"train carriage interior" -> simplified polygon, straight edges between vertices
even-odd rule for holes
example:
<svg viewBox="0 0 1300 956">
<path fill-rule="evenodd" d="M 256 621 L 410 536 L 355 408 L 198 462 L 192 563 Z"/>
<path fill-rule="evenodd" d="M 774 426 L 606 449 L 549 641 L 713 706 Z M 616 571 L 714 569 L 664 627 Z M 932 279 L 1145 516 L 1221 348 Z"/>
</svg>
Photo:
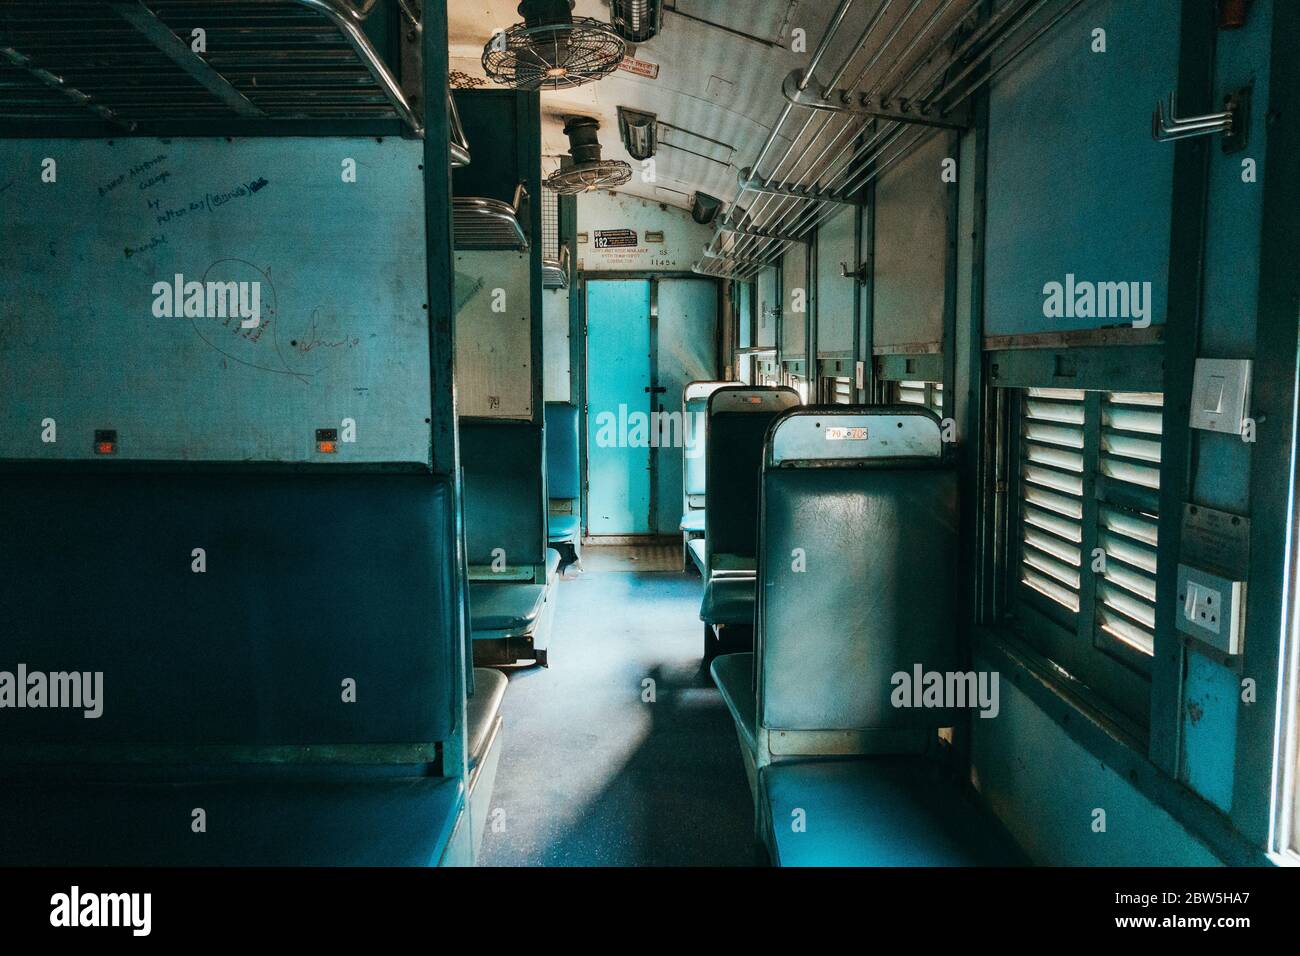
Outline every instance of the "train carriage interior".
<svg viewBox="0 0 1300 956">
<path fill-rule="evenodd" d="M 6 866 L 581 867 L 1280 867 L 1300 863 L 1300 613 L 1297 422 L 1300 387 L 1300 3 L 1274 0 L 0 0 L 0 863 Z"/>
</svg>

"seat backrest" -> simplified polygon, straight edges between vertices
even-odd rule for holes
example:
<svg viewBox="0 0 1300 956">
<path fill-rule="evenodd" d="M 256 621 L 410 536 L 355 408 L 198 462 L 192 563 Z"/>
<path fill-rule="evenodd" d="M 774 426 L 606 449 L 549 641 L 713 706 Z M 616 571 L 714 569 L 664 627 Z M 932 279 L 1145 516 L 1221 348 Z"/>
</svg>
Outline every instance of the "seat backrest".
<svg viewBox="0 0 1300 956">
<path fill-rule="evenodd" d="M 953 711 L 892 705 L 895 673 L 951 673 L 955 664 L 955 596 L 958 529 L 956 472 L 944 460 L 939 420 L 927 410 L 911 406 L 819 406 L 788 411 L 772 427 L 765 450 L 761 489 L 756 626 L 756 663 L 760 725 L 774 731 L 906 732 L 951 725 Z"/>
<path fill-rule="evenodd" d="M 792 389 L 785 387 L 735 385 L 722 387 L 712 392 L 708 401 L 706 445 L 706 548 L 711 562 L 713 553 L 752 558 L 756 553 L 759 477 L 762 465 L 764 438 L 769 425 L 781 412 L 799 405 L 799 395 Z"/>
<path fill-rule="evenodd" d="M 713 392 L 729 383 L 721 381 L 695 381 L 687 384 L 683 391 L 683 431 L 685 438 L 683 445 L 683 473 L 684 495 L 693 506 L 699 503 L 690 501 L 705 496 L 706 482 L 705 452 L 707 445 L 707 423 L 708 401 Z"/>
<path fill-rule="evenodd" d="M 249 473 L 233 470 L 221 473 L 5 474 L 0 479 L 0 608 L 5 636 L 1 671 L 102 673 L 101 716 L 85 719 L 82 707 L 4 710 L 4 740 L 20 744 L 248 746 L 427 743 L 448 738 L 454 725 L 455 642 L 459 635 L 454 500 L 450 481 L 421 474 Z M 204 571 L 195 574 L 193 549 L 203 548 Z M 355 681 L 355 702 L 344 702 L 345 680 Z"/>
<path fill-rule="evenodd" d="M 464 489 L 465 534 L 467 561 L 471 567 L 492 565 L 497 548 L 505 551 L 505 564 L 512 569 L 539 565 L 545 562 L 547 495 L 543 472 L 542 426 L 528 422 L 461 419 L 459 426 L 460 447 Z"/>
<path fill-rule="evenodd" d="M 579 441 L 578 410 L 576 406 L 565 403 L 549 403 L 545 404 L 546 446 L 546 473 L 549 498 L 571 500 L 580 498 L 579 459 Z"/>
</svg>

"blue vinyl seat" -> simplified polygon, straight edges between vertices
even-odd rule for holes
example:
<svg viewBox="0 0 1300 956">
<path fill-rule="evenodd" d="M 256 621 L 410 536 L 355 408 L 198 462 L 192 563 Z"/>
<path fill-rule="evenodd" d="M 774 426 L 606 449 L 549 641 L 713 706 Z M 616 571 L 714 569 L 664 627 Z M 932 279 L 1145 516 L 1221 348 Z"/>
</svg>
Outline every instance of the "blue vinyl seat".
<svg viewBox="0 0 1300 956">
<path fill-rule="evenodd" d="M 571 404 L 547 402 L 545 408 L 546 442 L 546 471 L 548 502 L 548 543 L 562 554 L 562 568 L 574 563 L 580 567 L 581 549 L 579 427 L 578 407 Z"/>
<path fill-rule="evenodd" d="M 463 420 L 460 425 L 462 467 L 464 472 L 465 541 L 469 568 L 469 610 L 473 662 L 482 666 L 506 665 L 529 659 L 547 667 L 551 627 L 558 596 L 560 552 L 548 547 L 542 426 L 532 422 Z"/>
<path fill-rule="evenodd" d="M 713 392 L 730 384 L 725 381 L 692 381 L 683 388 L 683 460 L 682 464 L 683 486 L 683 515 L 679 525 L 685 548 L 693 540 L 701 538 L 705 532 L 706 463 L 708 400 Z M 684 566 L 691 566 L 684 559 Z"/>
<path fill-rule="evenodd" d="M 771 820 L 772 859 L 778 866 L 1021 866 L 1025 860 L 983 808 L 923 759 L 878 756 L 867 759 L 839 759 L 772 764 L 762 772 L 762 813 Z M 790 825 L 799 814 L 801 826 Z"/>
<path fill-rule="evenodd" d="M 452 482 L 419 475 L 192 473 L 107 474 L 92 483 L 79 474 L 5 475 L 0 488 L 0 605 L 6 609 L 6 650 L 18 660 L 74 661 L 105 675 L 105 705 L 99 718 L 86 721 L 79 712 L 15 711 L 5 716 L 5 754 L 0 763 L 0 863 L 18 865 L 428 865 L 441 863 L 464 816 L 465 781 L 453 770 L 439 777 L 437 749 L 458 737 L 455 641 L 460 633 Z M 200 581 L 177 570 L 166 541 L 207 541 L 212 560 Z M 197 831 L 194 810 L 202 809 L 206 829 Z"/>
<path fill-rule="evenodd" d="M 705 532 L 702 546 L 688 541 L 688 554 L 700 569 L 703 585 L 700 616 L 704 624 L 704 659 L 709 662 L 723 646 L 748 641 L 753 622 L 759 479 L 765 433 L 778 414 L 799 404 L 798 393 L 789 388 L 729 385 L 713 389 L 708 396 L 705 462 Z"/>
<path fill-rule="evenodd" d="M 945 462 L 938 418 L 914 406 L 798 408 L 781 414 L 766 435 L 760 491 L 754 652 L 719 656 L 711 664 L 711 673 L 734 720 L 755 804 L 755 830 L 779 865 L 946 865 L 1023 863 L 1023 857 L 965 783 L 946 771 L 937 731 L 957 722 L 954 709 L 895 706 L 893 676 L 917 666 L 947 674 L 957 669 L 955 582 L 944 582 L 957 565 L 956 472 Z"/>
<path fill-rule="evenodd" d="M 297 779 L 263 768 L 264 777 L 250 777 L 247 768 L 235 779 L 200 779 L 212 768 L 175 768 L 173 775 L 186 782 L 93 779 L 88 767 L 78 780 L 42 781 L 4 781 L 5 839 L 0 840 L 0 865 L 106 866 L 427 866 L 439 864 L 464 805 L 465 790 L 460 777 L 386 776 L 379 767 L 356 769 L 357 779 Z M 192 831 L 193 808 L 203 809 L 206 832 Z"/>
</svg>

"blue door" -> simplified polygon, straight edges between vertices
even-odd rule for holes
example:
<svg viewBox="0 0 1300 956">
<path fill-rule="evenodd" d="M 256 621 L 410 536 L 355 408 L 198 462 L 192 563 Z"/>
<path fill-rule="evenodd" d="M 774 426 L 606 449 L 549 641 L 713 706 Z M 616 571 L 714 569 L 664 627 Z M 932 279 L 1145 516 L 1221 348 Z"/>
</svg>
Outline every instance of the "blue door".
<svg viewBox="0 0 1300 956">
<path fill-rule="evenodd" d="M 655 350 L 656 384 L 664 390 L 657 395 L 656 410 L 666 413 L 681 413 L 684 387 L 691 381 L 717 380 L 716 338 L 718 286 L 713 279 L 677 278 L 657 278 Z M 683 478 L 684 450 L 678 440 L 666 446 L 661 442 L 655 452 L 655 523 L 658 534 L 677 534 L 684 507 Z M 684 430 L 675 430 L 674 435 L 681 437 Z"/>
<path fill-rule="evenodd" d="M 650 321 L 650 282 L 644 279 L 591 280 L 586 283 L 588 533 L 592 535 L 626 535 L 651 533 L 651 450 L 647 430 L 653 395 L 647 390 L 652 380 Z"/>
</svg>

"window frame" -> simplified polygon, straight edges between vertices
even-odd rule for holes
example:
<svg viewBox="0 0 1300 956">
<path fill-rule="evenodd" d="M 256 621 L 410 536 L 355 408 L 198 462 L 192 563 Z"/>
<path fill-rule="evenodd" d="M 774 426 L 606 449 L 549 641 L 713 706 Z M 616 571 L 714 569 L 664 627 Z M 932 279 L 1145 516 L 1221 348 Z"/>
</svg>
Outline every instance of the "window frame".
<svg viewBox="0 0 1300 956">
<path fill-rule="evenodd" d="M 1102 575 L 1091 570 L 1091 556 L 1099 541 L 1098 514 L 1100 504 L 1119 501 L 1098 496 L 1111 494 L 1100 487 L 1102 409 L 1105 395 L 1118 389 L 1080 389 L 1084 392 L 1082 513 L 1081 520 L 1079 610 L 1072 613 L 1026 585 L 1020 580 L 1022 500 L 1020 494 L 1024 404 L 1031 387 L 1061 388 L 1057 385 L 1005 387 L 1009 413 L 1004 422 L 1006 433 L 1002 444 L 1006 455 L 1007 497 L 1005 547 L 1002 557 L 1006 587 L 1003 619 L 1028 645 L 1089 688 L 1096 697 L 1143 731 L 1150 725 L 1151 657 L 1100 630 L 1097 625 L 1097 584 Z"/>
</svg>

